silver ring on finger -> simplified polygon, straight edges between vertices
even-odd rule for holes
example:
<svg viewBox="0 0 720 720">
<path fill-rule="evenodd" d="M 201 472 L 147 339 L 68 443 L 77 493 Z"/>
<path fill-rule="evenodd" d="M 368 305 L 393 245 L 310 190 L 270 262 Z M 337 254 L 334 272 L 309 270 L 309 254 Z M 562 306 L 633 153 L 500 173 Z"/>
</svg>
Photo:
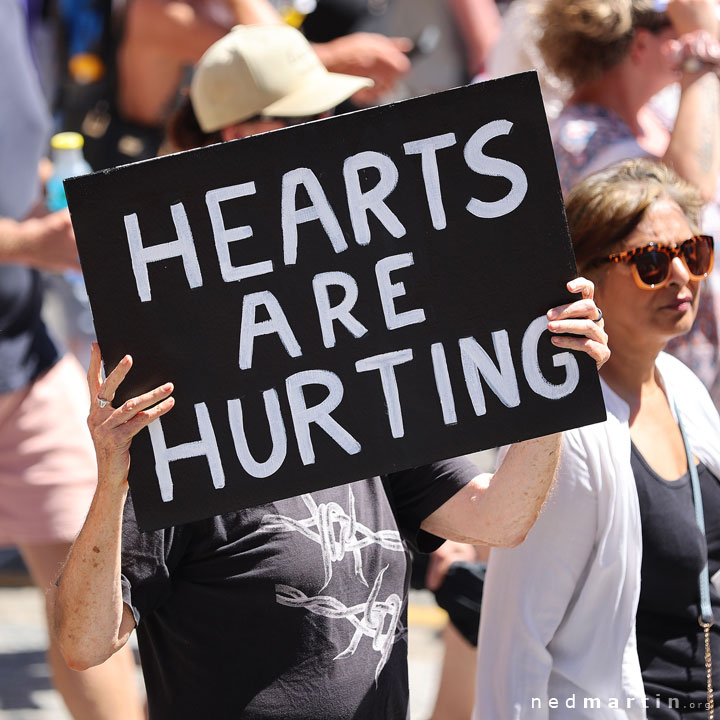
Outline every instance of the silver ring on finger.
<svg viewBox="0 0 720 720">
<path fill-rule="evenodd" d="M 603 318 L 603 312 L 599 307 L 597 308 L 598 312 L 598 316 L 597 318 L 592 321 L 597 324 L 601 322 Z"/>
<path fill-rule="evenodd" d="M 105 408 L 110 402 L 110 401 L 104 398 L 102 398 L 98 395 L 96 398 L 98 406 L 101 408 Z"/>
</svg>

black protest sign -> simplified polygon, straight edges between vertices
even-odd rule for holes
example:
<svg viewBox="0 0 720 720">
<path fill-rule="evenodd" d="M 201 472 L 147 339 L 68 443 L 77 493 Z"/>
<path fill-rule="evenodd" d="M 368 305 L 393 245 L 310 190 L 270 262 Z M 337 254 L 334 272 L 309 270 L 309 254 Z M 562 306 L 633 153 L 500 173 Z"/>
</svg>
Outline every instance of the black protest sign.
<svg viewBox="0 0 720 720">
<path fill-rule="evenodd" d="M 67 193 L 100 344 L 109 369 L 129 352 L 135 363 L 114 404 L 168 381 L 175 383 L 176 408 L 133 440 L 130 483 L 141 528 L 156 529 L 605 419 L 595 363 L 587 356 L 555 349 L 546 330 L 545 310 L 573 299 L 564 286 L 576 273 L 536 74 L 528 73 L 68 180 Z"/>
</svg>

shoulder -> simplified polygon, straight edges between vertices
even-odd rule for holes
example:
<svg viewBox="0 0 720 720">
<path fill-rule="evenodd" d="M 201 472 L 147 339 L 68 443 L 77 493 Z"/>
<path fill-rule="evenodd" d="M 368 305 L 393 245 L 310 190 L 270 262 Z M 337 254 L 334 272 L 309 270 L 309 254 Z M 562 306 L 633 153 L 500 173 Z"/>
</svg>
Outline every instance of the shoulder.
<svg viewBox="0 0 720 720">
<path fill-rule="evenodd" d="M 552 124 L 552 140 L 561 181 L 565 192 L 587 173 L 588 169 L 598 163 L 602 165 L 601 156 L 620 143 L 629 143 L 634 147 L 636 141 L 626 124 L 616 115 L 603 108 L 592 105 L 577 105 L 566 108 Z"/>
<path fill-rule="evenodd" d="M 700 379 L 690 368 L 677 358 L 667 353 L 661 352 L 656 361 L 656 366 L 662 376 L 666 391 L 671 401 L 675 402 L 683 417 L 703 417 L 709 428 L 713 427 L 720 428 L 720 417 L 707 389 Z"/>
<path fill-rule="evenodd" d="M 668 391 L 678 403 L 701 402 L 707 397 L 708 402 L 711 402 L 708 392 L 699 377 L 686 365 L 682 361 L 666 352 L 662 352 L 657 356 L 656 365 L 662 377 Z M 689 391 L 690 395 L 686 395 Z"/>
</svg>

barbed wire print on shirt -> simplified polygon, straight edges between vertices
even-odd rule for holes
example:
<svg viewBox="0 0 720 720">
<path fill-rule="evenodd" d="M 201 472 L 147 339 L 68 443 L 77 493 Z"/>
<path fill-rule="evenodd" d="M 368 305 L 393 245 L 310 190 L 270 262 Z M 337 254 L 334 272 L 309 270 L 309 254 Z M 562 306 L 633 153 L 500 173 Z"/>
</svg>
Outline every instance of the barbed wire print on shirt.
<svg viewBox="0 0 720 720">
<path fill-rule="evenodd" d="M 289 532 L 296 531 L 320 545 L 325 575 L 325 582 L 320 591 L 324 590 L 332 580 L 333 562 L 340 562 L 349 551 L 353 554 L 355 574 L 365 586 L 369 587 L 363 573 L 362 549 L 376 543 L 388 551 L 405 552 L 399 532 L 392 530 L 384 530 L 374 531 L 358 521 L 356 515 L 354 494 L 349 487 L 349 514 L 336 502 L 322 503 L 318 505 L 310 493 L 301 496 L 311 515 L 307 519 L 299 520 L 283 515 L 269 514 L 262 518 L 258 532 Z"/>
<path fill-rule="evenodd" d="M 375 672 L 375 681 L 377 685 L 379 676 L 391 653 L 394 643 L 407 637 L 407 630 L 400 621 L 403 603 L 400 597 L 393 592 L 383 601 L 377 601 L 384 573 L 388 568 L 387 564 L 378 574 L 366 602 L 349 607 L 333 597 L 320 595 L 312 597 L 306 596 L 301 590 L 280 584 L 276 585 L 276 600 L 279 604 L 291 607 L 300 607 L 320 616 L 335 619 L 346 619 L 354 626 L 355 631 L 348 647 L 333 659 L 338 660 L 354 655 L 363 637 L 372 637 L 372 647 L 381 654 Z"/>
</svg>

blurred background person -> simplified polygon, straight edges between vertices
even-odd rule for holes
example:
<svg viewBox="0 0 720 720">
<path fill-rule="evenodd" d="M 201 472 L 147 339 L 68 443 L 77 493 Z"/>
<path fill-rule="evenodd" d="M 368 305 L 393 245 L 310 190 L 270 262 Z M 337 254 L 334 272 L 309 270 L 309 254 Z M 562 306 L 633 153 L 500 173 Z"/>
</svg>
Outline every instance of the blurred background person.
<svg viewBox="0 0 720 720">
<path fill-rule="evenodd" d="M 0 545 L 17 545 L 36 585 L 46 591 L 55 578 L 86 515 L 97 482 L 92 443 L 85 421 L 88 403 L 81 367 L 72 356 L 64 355 L 51 339 L 41 318 L 42 286 L 38 270 L 60 270 L 79 267 L 72 228 L 67 211 L 48 214 L 38 208 L 40 189 L 37 169 L 49 136 L 50 120 L 33 62 L 28 39 L 33 8 L 16 0 L 0 0 L 0 93 L 4 99 L 0 107 L 0 311 Z M 121 656 L 85 675 L 68 669 L 51 638 L 47 657 L 55 684 L 76 720 L 139 720 L 143 715 L 136 687 L 133 655 L 128 647 Z"/>
<path fill-rule="evenodd" d="M 720 83 L 716 74 L 719 51 L 717 9 L 715 0 L 669 0 L 666 11 L 655 10 L 657 3 L 650 0 L 547 0 L 538 19 L 543 32 L 538 45 L 549 68 L 573 87 L 572 95 L 559 117 L 550 125 L 562 187 L 566 193 L 578 180 L 617 161 L 632 157 L 651 157 L 662 161 L 699 189 L 704 202 L 709 204 L 702 225 L 715 234 L 720 232 L 720 206 L 716 198 L 718 173 L 720 169 Z M 720 315 L 717 272 L 705 288 L 695 325 L 689 334 L 671 343 L 667 349 L 696 371 L 720 408 Z M 673 126 L 669 130 L 648 104 L 660 91 L 677 82 L 680 89 L 679 102 Z"/>
<path fill-rule="evenodd" d="M 67 70 L 60 105 L 66 128 L 85 134 L 88 161 L 96 170 L 155 156 L 161 147 L 166 122 L 178 104 L 180 90 L 189 84 L 193 66 L 207 49 L 237 24 L 283 24 L 282 18 L 268 0 L 130 0 L 112 3 L 108 0 L 65 0 L 59 5 L 67 56 Z M 409 70 L 410 62 L 405 54 L 413 47 L 407 38 L 388 38 L 378 34 L 363 33 L 342 37 L 313 46 L 323 62 L 332 71 L 370 77 L 375 81 L 375 88 L 365 88 L 356 99 L 363 104 L 374 102 L 379 93 L 391 89 L 398 78 Z"/>
<path fill-rule="evenodd" d="M 374 83 L 368 78 L 328 72 L 301 33 L 288 25 L 243 26 L 238 25 L 205 53 L 196 67 L 188 96 L 170 120 L 167 132 L 173 149 L 185 150 L 219 142 L 237 139 L 321 117 L 352 95 Z"/>
<path fill-rule="evenodd" d="M 692 718 L 708 717 L 704 630 L 698 625 L 701 569 L 709 561 L 711 574 L 720 568 L 720 418 L 700 380 L 677 359 L 661 351 L 670 339 L 690 330 L 697 310 L 701 283 L 713 267 L 713 239 L 699 234 L 700 194 L 663 165 L 637 158 L 590 176 L 571 191 L 565 206 L 579 269 L 595 282 L 597 303 L 603 310 L 612 356 L 600 372 L 608 417 L 607 422 L 565 432 L 556 489 L 524 543 L 512 550 L 491 550 L 482 606 L 475 718 L 644 718 Z M 699 475 L 707 536 L 698 528 L 690 479 L 691 467 Z M 715 625 L 708 633 L 713 659 L 720 658 L 720 633 Z M 720 659 L 712 665 L 712 684 L 720 689 Z M 720 612 L 720 596 L 710 587 L 713 611 Z"/>
</svg>

